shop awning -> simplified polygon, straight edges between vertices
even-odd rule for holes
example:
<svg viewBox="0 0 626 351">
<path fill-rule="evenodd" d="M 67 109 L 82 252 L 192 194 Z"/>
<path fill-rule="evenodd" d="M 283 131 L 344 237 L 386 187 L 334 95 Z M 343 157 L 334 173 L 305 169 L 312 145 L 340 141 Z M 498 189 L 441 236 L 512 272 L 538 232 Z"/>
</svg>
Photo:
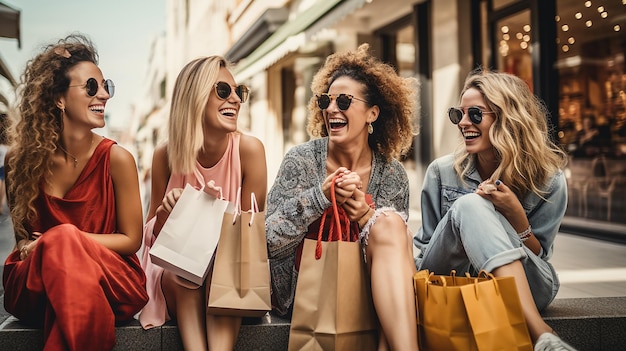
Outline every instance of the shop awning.
<svg viewBox="0 0 626 351">
<path fill-rule="evenodd" d="M 248 56 L 256 48 L 275 32 L 281 26 L 286 22 L 289 14 L 287 8 L 282 7 L 280 8 L 268 8 L 251 27 L 239 38 L 225 55 L 225 58 L 231 62 L 237 62 L 242 58 Z"/>
<path fill-rule="evenodd" d="M 20 11 L 13 8 L 1 2 L 0 3 L 0 37 L 17 39 L 18 43 L 18 47 L 21 48 L 20 35 Z"/>
<path fill-rule="evenodd" d="M 289 53 L 297 50 L 302 46 L 319 30 L 330 27 L 342 18 L 362 6 L 368 0 L 318 0 L 315 4 L 292 19 L 284 24 L 278 29 L 249 55 L 241 60 L 236 66 L 234 70 L 237 79 L 244 80 L 256 73 L 265 69 Z"/>
</svg>

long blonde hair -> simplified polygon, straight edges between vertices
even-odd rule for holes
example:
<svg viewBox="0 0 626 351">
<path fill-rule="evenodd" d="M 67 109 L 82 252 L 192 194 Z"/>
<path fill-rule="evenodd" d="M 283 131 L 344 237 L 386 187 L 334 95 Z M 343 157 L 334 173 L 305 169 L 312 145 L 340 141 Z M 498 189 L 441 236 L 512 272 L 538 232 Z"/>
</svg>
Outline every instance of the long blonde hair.
<svg viewBox="0 0 626 351">
<path fill-rule="evenodd" d="M 70 82 L 68 71 L 80 62 L 91 62 L 97 65 L 98 55 L 90 40 L 85 35 L 73 34 L 45 47 L 42 52 L 28 62 L 18 90 L 18 116 L 13 116 L 13 122 L 8 133 L 11 157 L 7 160 L 8 170 L 7 176 L 8 194 L 15 234 L 18 241 L 29 237 L 29 228 L 24 227 L 38 216 L 33 203 L 39 194 L 39 183 L 51 173 L 52 156 L 57 148 L 60 135 L 63 128 L 62 111 L 57 105 L 58 99 L 68 90 Z"/>
<path fill-rule="evenodd" d="M 202 123 L 209 97 L 217 80 L 219 72 L 222 67 L 229 67 L 227 62 L 222 56 L 210 56 L 193 60 L 183 67 L 177 78 L 174 86 L 169 119 L 169 137 L 167 149 L 170 169 L 174 173 L 188 174 L 193 172 L 198 155 L 203 147 L 204 136 Z"/>
<path fill-rule="evenodd" d="M 531 192 L 543 197 L 542 189 L 550 176 L 566 165 L 567 155 L 550 139 L 548 123 L 549 112 L 541 100 L 534 95 L 523 80 L 515 75 L 478 69 L 469 74 L 462 89 L 461 96 L 469 89 L 474 88 L 481 92 L 489 110 L 496 112 L 496 118 L 489 131 L 489 137 L 500 163 L 491 177 L 493 181 L 499 179 L 509 186 L 519 199 Z M 464 175 L 469 172 L 476 157 L 467 153 L 464 146 L 461 146 L 455 156 L 455 168 L 458 174 Z"/>
</svg>

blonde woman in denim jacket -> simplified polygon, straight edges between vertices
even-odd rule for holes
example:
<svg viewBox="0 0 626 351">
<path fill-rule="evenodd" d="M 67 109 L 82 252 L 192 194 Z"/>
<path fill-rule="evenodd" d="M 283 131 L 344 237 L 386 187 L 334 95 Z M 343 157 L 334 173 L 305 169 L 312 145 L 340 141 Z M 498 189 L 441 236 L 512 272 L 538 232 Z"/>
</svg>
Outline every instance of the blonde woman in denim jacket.
<svg viewBox="0 0 626 351">
<path fill-rule="evenodd" d="M 498 276 L 514 276 L 531 337 L 537 350 L 574 350 L 564 343 L 543 320 L 539 311 L 547 306 L 556 296 L 559 286 L 557 274 L 548 261 L 553 251 L 553 243 L 567 204 L 566 181 L 561 170 L 566 161 L 566 156 L 549 138 L 547 120 L 549 115 L 542 102 L 534 96 L 524 81 L 510 74 L 478 70 L 469 75 L 462 90 L 460 106 L 451 108 L 448 113 L 450 120 L 457 125 L 464 143 L 455 154 L 442 157 L 429 164 L 425 178 L 421 197 L 422 225 L 413 241 L 421 251 L 416 260 L 417 269 L 427 269 L 438 274 L 449 274 L 452 269 L 461 274 L 468 272 L 475 275 L 482 269 Z"/>
</svg>

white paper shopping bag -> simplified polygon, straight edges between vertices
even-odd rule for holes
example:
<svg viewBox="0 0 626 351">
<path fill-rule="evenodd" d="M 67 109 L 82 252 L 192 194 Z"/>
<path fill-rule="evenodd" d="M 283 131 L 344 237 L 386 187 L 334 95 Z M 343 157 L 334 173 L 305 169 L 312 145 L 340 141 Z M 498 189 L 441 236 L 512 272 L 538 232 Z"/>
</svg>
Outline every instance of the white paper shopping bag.
<svg viewBox="0 0 626 351">
<path fill-rule="evenodd" d="M 198 285 L 202 285 L 207 275 L 209 266 L 219 240 L 224 214 L 233 214 L 235 209 L 233 204 L 225 200 L 219 199 L 207 193 L 201 189 L 199 190 L 187 184 L 149 252 L 152 262 Z"/>
</svg>

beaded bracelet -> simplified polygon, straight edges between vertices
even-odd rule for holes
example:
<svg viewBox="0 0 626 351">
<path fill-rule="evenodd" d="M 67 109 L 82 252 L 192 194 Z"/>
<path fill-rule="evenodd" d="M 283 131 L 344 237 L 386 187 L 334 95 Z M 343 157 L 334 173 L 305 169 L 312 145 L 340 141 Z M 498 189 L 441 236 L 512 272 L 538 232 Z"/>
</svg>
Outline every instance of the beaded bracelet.
<svg viewBox="0 0 626 351">
<path fill-rule="evenodd" d="M 517 234 L 522 242 L 526 241 L 527 240 L 531 237 L 532 233 L 532 228 L 529 224 L 529 227 L 525 230 Z"/>
</svg>

